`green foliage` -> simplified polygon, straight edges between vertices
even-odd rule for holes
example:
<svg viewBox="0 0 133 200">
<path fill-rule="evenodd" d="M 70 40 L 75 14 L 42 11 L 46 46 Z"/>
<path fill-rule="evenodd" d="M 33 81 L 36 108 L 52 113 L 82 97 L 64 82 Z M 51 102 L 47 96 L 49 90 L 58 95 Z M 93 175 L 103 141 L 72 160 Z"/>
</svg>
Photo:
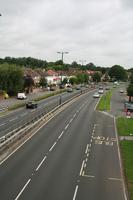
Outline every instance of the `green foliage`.
<svg viewBox="0 0 133 200">
<path fill-rule="evenodd" d="M 122 155 L 122 157 L 124 165 L 124 172 L 126 177 L 128 190 L 129 192 L 129 199 L 132 200 L 133 200 L 133 141 L 121 141 L 120 144 Z"/>
<path fill-rule="evenodd" d="M 131 117 L 130 119 L 122 117 L 118 117 L 120 118 L 117 118 L 116 122 L 118 134 L 122 136 L 129 136 L 132 132 L 133 134 L 133 120 Z"/>
<path fill-rule="evenodd" d="M 72 77 L 69 79 L 69 83 L 73 85 L 77 83 L 77 78 L 76 77 Z"/>
<path fill-rule="evenodd" d="M 119 65 L 115 65 L 111 67 L 109 71 L 109 75 L 113 81 L 116 80 L 121 81 L 119 80 L 123 81 L 127 80 L 127 74 L 125 69 Z"/>
<path fill-rule="evenodd" d="M 99 72 L 97 72 L 93 74 L 92 77 L 93 81 L 96 82 L 100 82 L 101 80 L 101 76 Z"/>
<path fill-rule="evenodd" d="M 44 87 L 42 86 L 47 86 L 47 81 L 45 77 L 41 77 L 40 81 L 39 85 L 40 83 L 40 87 L 41 86 Z"/>
<path fill-rule="evenodd" d="M 18 91 L 21 91 L 23 87 L 23 72 L 22 68 L 18 68 L 18 67 L 14 65 L 5 64 L 1 65 L 0 66 L 0 89 L 6 91 L 9 95 L 13 96 L 11 95 L 16 95 Z"/>
<path fill-rule="evenodd" d="M 109 111 L 110 111 L 110 104 L 112 93 L 113 92 L 109 91 L 107 93 L 102 96 L 98 104 L 97 109 L 102 111 L 106 111 L 104 110 Z"/>
<path fill-rule="evenodd" d="M 127 95 L 130 97 L 133 97 L 133 84 L 132 83 L 130 84 L 129 85 L 127 89 Z M 132 98 L 130 98 L 130 99 L 131 99 Z"/>
</svg>

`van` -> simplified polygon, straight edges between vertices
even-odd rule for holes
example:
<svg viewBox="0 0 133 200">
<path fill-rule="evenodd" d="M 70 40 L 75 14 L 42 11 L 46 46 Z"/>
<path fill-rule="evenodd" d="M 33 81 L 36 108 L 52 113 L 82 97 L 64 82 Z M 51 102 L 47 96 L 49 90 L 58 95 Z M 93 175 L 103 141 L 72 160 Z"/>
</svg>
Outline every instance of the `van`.
<svg viewBox="0 0 133 200">
<path fill-rule="evenodd" d="M 24 94 L 26 93 L 18 93 L 17 95 L 17 99 L 18 99 L 22 100 L 27 98 L 28 97 Z"/>
</svg>

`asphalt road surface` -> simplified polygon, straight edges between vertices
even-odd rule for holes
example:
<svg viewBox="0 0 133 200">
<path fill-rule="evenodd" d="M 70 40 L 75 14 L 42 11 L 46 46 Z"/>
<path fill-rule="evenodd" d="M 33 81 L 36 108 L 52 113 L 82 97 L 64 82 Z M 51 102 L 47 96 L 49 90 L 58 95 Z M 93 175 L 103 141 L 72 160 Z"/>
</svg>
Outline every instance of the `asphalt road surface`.
<svg viewBox="0 0 133 200">
<path fill-rule="evenodd" d="M 89 200 L 87 199 L 96 200 L 125 200 L 126 198 L 124 188 L 123 179 L 121 173 L 121 167 L 116 134 L 115 132 L 114 119 L 107 115 L 94 111 L 97 100 L 92 97 L 93 92 L 84 95 L 74 103 L 72 104 L 46 124 L 29 140 L 20 148 L 6 160 L 2 163 L 0 163 L 0 199 L 5 200 L 54 200 Z"/>
</svg>

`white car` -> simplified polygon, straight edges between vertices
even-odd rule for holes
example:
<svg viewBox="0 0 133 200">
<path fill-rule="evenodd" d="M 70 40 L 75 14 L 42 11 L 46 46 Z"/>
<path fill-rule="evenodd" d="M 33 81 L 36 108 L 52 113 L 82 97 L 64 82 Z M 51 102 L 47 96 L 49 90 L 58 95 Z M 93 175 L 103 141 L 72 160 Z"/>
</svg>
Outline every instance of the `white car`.
<svg viewBox="0 0 133 200">
<path fill-rule="evenodd" d="M 100 97 L 99 93 L 94 93 L 93 97 L 95 98 L 99 98 Z"/>
<path fill-rule="evenodd" d="M 105 93 L 104 92 L 104 90 L 103 89 L 99 89 L 98 93 L 101 94 Z"/>
</svg>

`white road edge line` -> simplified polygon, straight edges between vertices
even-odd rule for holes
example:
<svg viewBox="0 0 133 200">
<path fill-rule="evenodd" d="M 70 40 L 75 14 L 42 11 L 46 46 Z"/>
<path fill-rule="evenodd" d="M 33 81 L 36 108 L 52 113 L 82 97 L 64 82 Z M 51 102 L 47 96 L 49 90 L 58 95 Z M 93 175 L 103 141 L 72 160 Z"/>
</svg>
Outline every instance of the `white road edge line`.
<svg viewBox="0 0 133 200">
<path fill-rule="evenodd" d="M 45 156 L 36 169 L 37 172 L 47 157 Z"/>
<path fill-rule="evenodd" d="M 76 198 L 77 193 L 78 189 L 78 185 L 76 185 L 75 192 L 74 193 L 73 200 L 77 199 Z"/>
<path fill-rule="evenodd" d="M 21 195 L 30 182 L 32 180 L 30 179 L 29 179 L 24 186 L 20 192 L 15 199 L 16 200 L 18 200 Z"/>
<path fill-rule="evenodd" d="M 57 143 L 56 141 L 49 150 L 49 151 L 53 151 L 52 150 Z"/>
</svg>

